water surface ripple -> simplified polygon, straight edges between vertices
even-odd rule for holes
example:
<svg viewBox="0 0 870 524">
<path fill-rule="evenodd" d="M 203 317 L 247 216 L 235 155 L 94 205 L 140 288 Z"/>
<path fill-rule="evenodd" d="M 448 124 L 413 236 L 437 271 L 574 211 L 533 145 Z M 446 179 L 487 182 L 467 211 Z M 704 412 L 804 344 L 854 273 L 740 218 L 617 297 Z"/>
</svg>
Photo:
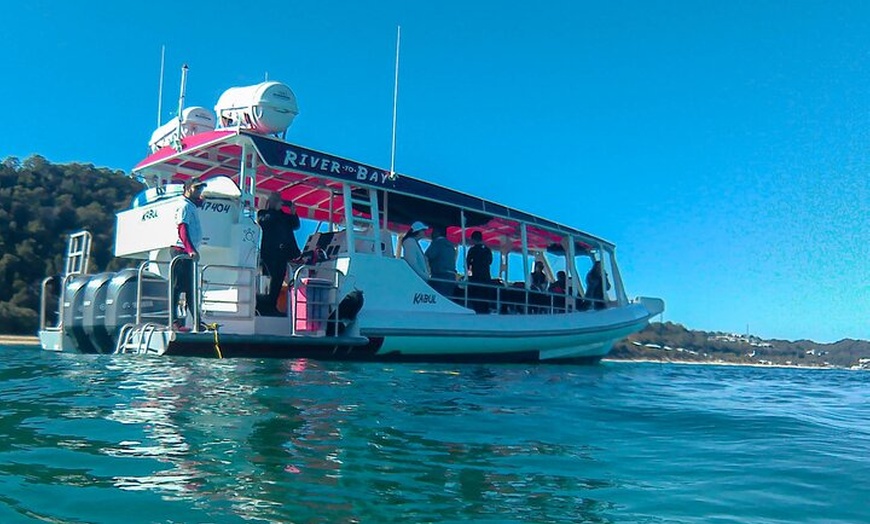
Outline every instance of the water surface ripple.
<svg viewBox="0 0 870 524">
<path fill-rule="evenodd" d="M 371 522 L 810 523 L 870 523 L 866 500 L 870 478 L 870 424 L 867 419 L 870 373 L 844 371 L 615 363 L 594 366 L 426 365 L 366 364 L 268 360 L 218 360 L 67 355 L 9 346 L 0 350 L 0 522 L 251 522 L 346 523 Z"/>
</svg>

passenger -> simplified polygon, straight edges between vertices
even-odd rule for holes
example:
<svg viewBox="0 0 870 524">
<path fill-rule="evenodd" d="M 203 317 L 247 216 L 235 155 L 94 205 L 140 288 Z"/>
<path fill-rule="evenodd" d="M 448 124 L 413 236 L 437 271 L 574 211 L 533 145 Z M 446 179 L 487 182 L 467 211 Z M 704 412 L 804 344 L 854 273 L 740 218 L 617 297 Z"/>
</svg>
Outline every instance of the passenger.
<svg viewBox="0 0 870 524">
<path fill-rule="evenodd" d="M 478 313 L 489 313 L 489 305 L 487 301 L 492 290 L 482 284 L 490 285 L 492 281 L 490 270 L 493 258 L 491 249 L 483 243 L 482 233 L 476 229 L 472 234 L 471 238 L 474 244 L 468 251 L 466 258 L 466 268 L 470 285 L 469 290 L 469 296 L 476 299 L 471 301 L 471 307 Z"/>
<path fill-rule="evenodd" d="M 536 261 L 535 263 L 533 272 L 531 274 L 531 289 L 539 291 L 545 291 L 547 287 L 548 280 L 544 272 L 544 263 L 541 261 Z"/>
<path fill-rule="evenodd" d="M 456 258 L 457 254 L 455 246 L 446 238 L 446 229 L 442 227 L 434 227 L 432 233 L 432 241 L 425 253 L 431 273 L 430 286 L 445 297 L 452 297 L 456 284 Z"/>
<path fill-rule="evenodd" d="M 270 283 L 269 292 L 261 313 L 268 316 L 280 315 L 276 307 L 287 271 L 287 262 L 300 256 L 300 252 L 294 232 L 300 228 L 300 220 L 296 212 L 295 204 L 291 202 L 287 205 L 289 213 L 282 211 L 283 202 L 278 192 L 269 194 L 264 208 L 257 213 L 257 220 L 262 230 L 260 265 L 265 275 L 270 276 Z"/>
<path fill-rule="evenodd" d="M 567 291 L 567 276 L 565 271 L 561 270 L 557 272 L 556 280 L 549 285 L 548 291 L 552 293 L 563 294 Z"/>
<path fill-rule="evenodd" d="M 174 267 L 171 309 L 172 324 L 178 329 L 186 331 L 190 329 L 185 327 L 185 320 L 186 313 L 180 310 L 180 294 L 184 292 L 188 312 L 196 319 L 195 309 L 198 305 L 198 299 L 194 295 L 194 261 L 198 261 L 200 257 L 198 250 L 202 239 L 202 231 L 197 209 L 202 206 L 202 199 L 201 192 L 206 183 L 197 178 L 191 178 L 184 183 L 183 198 L 175 212 L 175 223 L 177 227 L 177 240 L 176 245 L 172 247 L 171 252 L 173 258 L 179 255 L 188 255 L 178 260 Z"/>
<path fill-rule="evenodd" d="M 491 275 L 490 270 L 493 258 L 491 249 L 483 243 L 482 233 L 478 230 L 472 233 L 471 238 L 474 244 L 469 250 L 466 259 L 466 264 L 469 274 L 469 280 L 477 282 L 491 283 Z"/>
<path fill-rule="evenodd" d="M 548 290 L 550 293 L 563 296 L 551 297 L 553 306 L 555 307 L 557 311 L 565 311 L 566 303 L 565 295 L 568 289 L 567 280 L 567 276 L 565 271 L 561 270 L 557 272 L 556 280 L 550 284 Z"/>
<path fill-rule="evenodd" d="M 611 286 L 609 280 L 603 274 L 600 261 L 596 260 L 593 264 L 586 276 L 586 298 L 594 302 L 594 309 L 603 309 L 607 307 L 604 300 L 605 296 L 605 287 L 609 290 Z"/>
<path fill-rule="evenodd" d="M 415 221 L 402 239 L 402 257 L 419 276 L 428 282 L 430 275 L 427 260 L 419 243 L 419 238 L 428 227 L 421 222 Z"/>
</svg>

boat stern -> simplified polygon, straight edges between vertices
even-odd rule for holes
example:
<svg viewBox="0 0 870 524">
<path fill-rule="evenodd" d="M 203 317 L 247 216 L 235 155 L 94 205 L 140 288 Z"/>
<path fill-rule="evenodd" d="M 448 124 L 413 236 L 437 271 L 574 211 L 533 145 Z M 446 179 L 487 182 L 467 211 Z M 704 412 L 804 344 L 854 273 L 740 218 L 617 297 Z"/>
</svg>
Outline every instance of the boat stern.
<svg viewBox="0 0 870 524">
<path fill-rule="evenodd" d="M 38 336 L 40 345 L 44 350 L 57 352 L 68 351 L 76 351 L 76 347 L 75 342 L 60 329 L 49 329 L 38 330 Z"/>
</svg>

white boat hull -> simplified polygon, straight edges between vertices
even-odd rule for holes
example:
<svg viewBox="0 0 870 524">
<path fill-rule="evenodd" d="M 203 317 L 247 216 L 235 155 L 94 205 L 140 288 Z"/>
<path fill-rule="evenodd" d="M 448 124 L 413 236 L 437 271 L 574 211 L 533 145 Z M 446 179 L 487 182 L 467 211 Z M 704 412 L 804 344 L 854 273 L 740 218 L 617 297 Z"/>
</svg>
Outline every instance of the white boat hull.
<svg viewBox="0 0 870 524">
<path fill-rule="evenodd" d="M 589 359 L 600 358 L 607 354 L 615 342 L 645 327 L 650 313 L 638 303 L 627 307 L 601 311 L 546 315 L 454 315 L 448 314 L 414 315 L 379 314 L 368 312 L 360 315 L 360 334 L 373 339 L 384 339 L 377 355 L 410 358 L 464 356 L 504 358 L 526 354 L 524 361 L 537 354 L 536 360 Z"/>
</svg>

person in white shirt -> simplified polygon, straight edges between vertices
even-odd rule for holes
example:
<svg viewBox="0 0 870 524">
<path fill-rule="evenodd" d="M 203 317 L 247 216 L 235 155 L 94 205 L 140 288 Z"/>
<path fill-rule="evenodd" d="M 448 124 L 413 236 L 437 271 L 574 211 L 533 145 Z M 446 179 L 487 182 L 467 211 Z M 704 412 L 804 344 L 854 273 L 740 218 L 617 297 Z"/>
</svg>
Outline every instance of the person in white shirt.
<svg viewBox="0 0 870 524">
<path fill-rule="evenodd" d="M 175 265 L 173 277 L 172 304 L 171 302 L 173 323 L 178 328 L 184 328 L 184 318 L 177 309 L 182 291 L 186 296 L 187 309 L 192 313 L 197 304 L 194 294 L 194 280 L 196 276 L 194 272 L 194 261 L 199 261 L 199 249 L 202 238 L 202 231 L 198 214 L 198 209 L 202 204 L 202 189 L 206 184 L 198 178 L 185 181 L 183 197 L 180 201 L 175 213 L 175 221 L 178 236 L 176 243 L 172 248 L 172 256 L 185 255 L 189 257 L 179 259 Z"/>
<path fill-rule="evenodd" d="M 402 240 L 402 257 L 421 278 L 428 281 L 430 273 L 427 261 L 419 242 L 419 238 L 428 227 L 421 222 L 415 221 L 411 226 L 409 230 L 404 236 Z"/>
</svg>

